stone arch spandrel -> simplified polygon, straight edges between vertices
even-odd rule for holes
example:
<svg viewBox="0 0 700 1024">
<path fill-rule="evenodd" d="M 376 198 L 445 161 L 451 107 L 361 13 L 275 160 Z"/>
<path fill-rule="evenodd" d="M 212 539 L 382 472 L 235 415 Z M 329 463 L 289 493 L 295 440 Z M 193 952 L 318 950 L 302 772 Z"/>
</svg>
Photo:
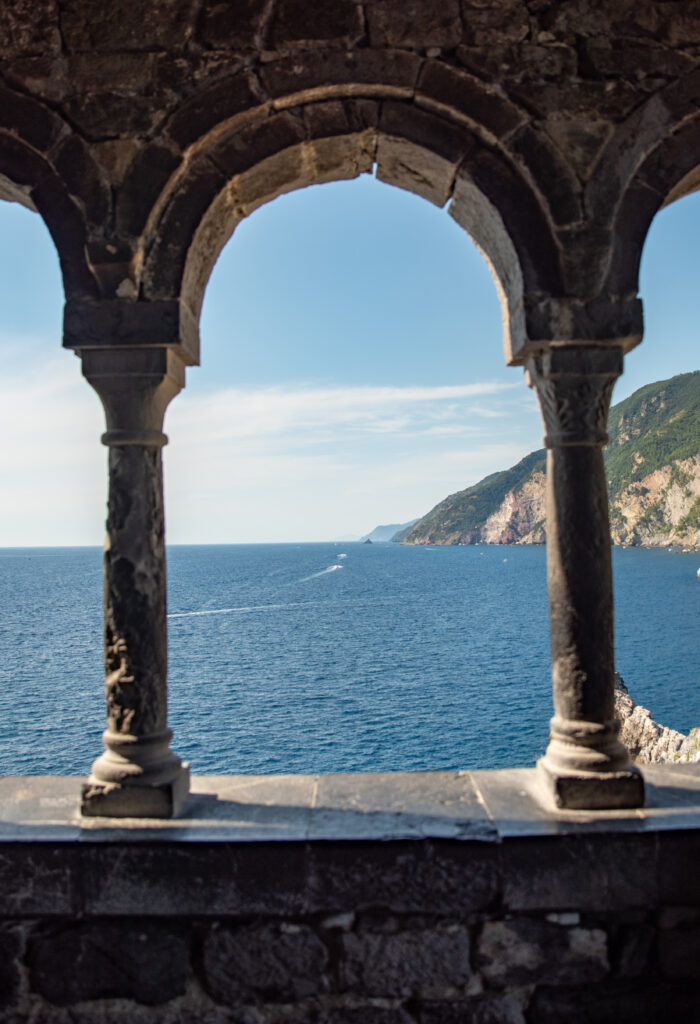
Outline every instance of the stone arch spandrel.
<svg viewBox="0 0 700 1024">
<path fill-rule="evenodd" d="M 267 109 L 259 121 L 238 122 L 231 131 L 210 131 L 207 146 L 198 141 L 177 173 L 170 176 L 166 193 L 160 196 L 143 238 L 144 261 L 140 281 L 140 295 L 146 301 L 180 300 L 188 317 L 198 321 L 205 286 L 219 252 L 243 217 L 278 195 L 306 185 L 347 178 L 376 169 L 378 179 L 412 191 L 441 207 L 452 200 L 452 215 L 476 239 L 498 279 L 507 324 L 516 315 L 518 328 L 506 332 L 507 359 L 519 363 L 528 344 L 526 309 L 535 306 L 541 295 L 561 294 L 560 256 L 542 197 L 517 165 L 465 124 L 440 116 L 436 111 L 394 98 L 336 97 L 300 106 Z M 533 297 L 528 303 L 523 294 L 529 290 Z"/>
</svg>

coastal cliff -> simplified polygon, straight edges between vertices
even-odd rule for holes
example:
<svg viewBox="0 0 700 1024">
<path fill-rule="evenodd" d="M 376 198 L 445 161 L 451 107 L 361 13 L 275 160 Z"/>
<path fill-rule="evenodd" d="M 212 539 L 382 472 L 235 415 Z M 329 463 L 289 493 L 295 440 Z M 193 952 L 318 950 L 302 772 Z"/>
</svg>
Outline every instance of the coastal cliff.
<svg viewBox="0 0 700 1024">
<path fill-rule="evenodd" d="M 686 735 L 655 722 L 647 709 L 635 703 L 621 677 L 616 672 L 615 687 L 615 712 L 620 724 L 620 739 L 628 749 L 633 761 L 644 764 L 672 761 L 677 762 L 700 762 L 700 730 L 695 729 Z"/>
<path fill-rule="evenodd" d="M 622 546 L 678 546 L 700 548 L 700 370 L 646 386 L 611 408 L 609 418 L 609 443 L 604 454 L 609 493 L 612 542 Z M 471 487 L 447 497 L 413 526 L 397 534 L 393 540 L 408 544 L 536 544 L 545 542 L 545 450 L 535 451 L 509 469 L 489 476 Z"/>
</svg>

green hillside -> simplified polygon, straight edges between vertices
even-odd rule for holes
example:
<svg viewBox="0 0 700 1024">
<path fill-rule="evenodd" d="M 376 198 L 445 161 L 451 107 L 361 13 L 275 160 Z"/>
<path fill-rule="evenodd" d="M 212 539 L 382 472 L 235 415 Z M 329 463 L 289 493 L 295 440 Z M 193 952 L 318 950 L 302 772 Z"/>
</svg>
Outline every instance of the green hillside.
<svg viewBox="0 0 700 1024">
<path fill-rule="evenodd" d="M 611 409 L 608 422 L 610 441 L 605 453 L 606 471 L 611 499 L 632 482 L 641 480 L 650 473 L 674 462 L 696 455 L 700 449 L 700 371 L 684 374 L 644 387 Z"/>
<path fill-rule="evenodd" d="M 669 487 L 674 482 L 684 489 L 687 509 L 681 521 L 671 524 L 682 532 L 700 528 L 700 498 L 693 501 L 697 483 L 694 475 L 678 466 L 678 462 L 700 455 L 700 370 L 646 386 L 611 408 L 608 423 L 610 442 L 604 453 L 613 525 L 621 530 L 619 543 L 644 543 L 647 536 L 669 526 L 668 510 L 664 506 L 664 495 L 657 501 L 650 501 L 639 515 L 639 522 L 630 528 L 629 501 L 647 493 L 640 482 L 656 471 L 665 469 Z M 411 528 L 397 535 L 394 540 L 410 544 L 442 544 L 475 543 L 483 540 L 479 532 L 488 518 L 498 511 L 509 492 L 516 491 L 545 467 L 545 451 L 540 448 L 509 469 L 489 475 L 475 485 L 447 497 Z"/>
<path fill-rule="evenodd" d="M 447 497 L 416 524 L 404 537 L 403 543 L 428 543 L 451 544 L 463 542 L 470 533 L 482 525 L 489 516 L 498 509 L 506 493 L 520 485 L 538 469 L 544 469 L 546 452 L 542 449 L 528 455 L 513 467 L 490 475 L 471 487 Z"/>
</svg>

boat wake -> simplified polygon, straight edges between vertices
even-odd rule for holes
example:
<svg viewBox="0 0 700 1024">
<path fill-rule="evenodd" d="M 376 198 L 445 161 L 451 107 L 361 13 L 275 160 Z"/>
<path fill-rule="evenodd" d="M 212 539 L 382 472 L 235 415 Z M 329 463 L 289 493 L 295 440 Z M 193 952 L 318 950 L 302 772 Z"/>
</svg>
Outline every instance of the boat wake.
<svg viewBox="0 0 700 1024">
<path fill-rule="evenodd" d="M 306 582 L 311 580 L 344 568 L 343 564 L 335 564 L 330 566 L 325 569 L 306 577 L 302 578 L 299 582 Z"/>
<path fill-rule="evenodd" d="M 272 604 L 252 606 L 240 606 L 227 608 L 207 609 L 194 611 L 171 613 L 167 615 L 167 619 L 174 619 L 240 613 L 274 610 L 295 607 L 299 607 L 310 602 L 293 602 L 289 603 Z"/>
</svg>

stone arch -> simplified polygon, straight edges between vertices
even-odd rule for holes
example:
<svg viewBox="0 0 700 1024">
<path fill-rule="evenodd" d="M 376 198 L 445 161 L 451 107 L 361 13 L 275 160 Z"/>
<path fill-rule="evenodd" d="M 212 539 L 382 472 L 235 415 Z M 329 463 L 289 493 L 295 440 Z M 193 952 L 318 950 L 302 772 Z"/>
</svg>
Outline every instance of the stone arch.
<svg viewBox="0 0 700 1024">
<path fill-rule="evenodd" d="M 376 168 L 379 179 L 410 190 L 448 210 L 480 247 L 496 279 L 504 312 L 506 353 L 509 362 L 521 362 L 532 339 L 528 317 L 543 297 L 562 293 L 559 252 L 551 225 L 551 211 L 517 162 L 473 127 L 446 117 L 444 112 L 398 97 L 333 96 L 296 105 L 258 106 L 255 112 L 209 129 L 204 139 L 197 139 L 156 200 L 143 228 L 138 284 L 140 295 L 145 301 L 177 301 L 180 305 L 181 333 L 192 356 L 197 346 L 196 328 L 206 283 L 216 258 L 238 223 L 258 206 L 284 192 L 310 184 L 353 177 Z"/>
<path fill-rule="evenodd" d="M 37 212 L 45 221 L 58 253 L 66 296 L 96 296 L 99 289 L 90 261 L 89 240 L 90 230 L 104 231 L 109 211 L 109 193 L 100 176 L 86 146 L 55 113 L 31 98 L 1 86 L 0 96 L 0 198 L 18 202 Z"/>
<path fill-rule="evenodd" d="M 599 236 L 592 283 L 596 290 L 618 297 L 636 296 L 643 245 L 652 219 L 662 206 L 700 186 L 700 175 L 695 171 L 700 165 L 700 72 L 694 71 L 649 99 L 620 125 L 610 140 L 587 186 L 585 199 L 587 213 Z"/>
<path fill-rule="evenodd" d="M 653 218 L 664 206 L 700 188 L 700 114 L 665 138 L 650 152 L 629 183 L 616 212 L 614 231 L 614 245 L 608 278 L 609 286 L 620 292 L 637 292 L 643 247 Z"/>
</svg>

